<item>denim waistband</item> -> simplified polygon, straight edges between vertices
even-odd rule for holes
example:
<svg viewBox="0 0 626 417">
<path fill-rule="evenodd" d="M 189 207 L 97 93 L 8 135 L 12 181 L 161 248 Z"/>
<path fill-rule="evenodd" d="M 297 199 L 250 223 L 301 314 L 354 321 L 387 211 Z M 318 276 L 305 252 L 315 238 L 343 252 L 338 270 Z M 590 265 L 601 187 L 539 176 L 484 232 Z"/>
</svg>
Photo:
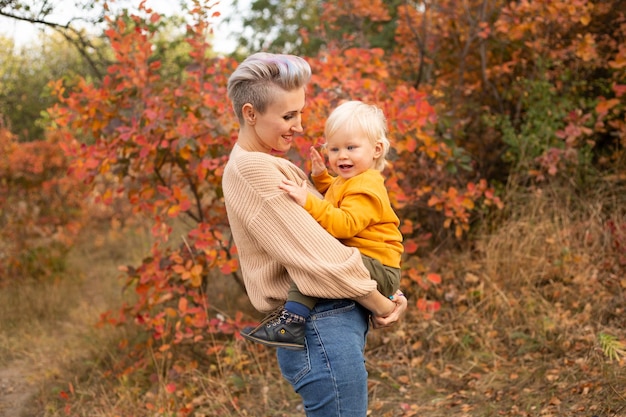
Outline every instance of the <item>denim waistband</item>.
<svg viewBox="0 0 626 417">
<path fill-rule="evenodd" d="M 349 312 L 355 309 L 359 310 L 363 314 L 369 315 L 369 311 L 353 300 L 347 299 L 320 299 L 311 311 L 311 316 L 315 316 L 319 317 L 331 314 L 340 314 L 344 312 Z"/>
</svg>

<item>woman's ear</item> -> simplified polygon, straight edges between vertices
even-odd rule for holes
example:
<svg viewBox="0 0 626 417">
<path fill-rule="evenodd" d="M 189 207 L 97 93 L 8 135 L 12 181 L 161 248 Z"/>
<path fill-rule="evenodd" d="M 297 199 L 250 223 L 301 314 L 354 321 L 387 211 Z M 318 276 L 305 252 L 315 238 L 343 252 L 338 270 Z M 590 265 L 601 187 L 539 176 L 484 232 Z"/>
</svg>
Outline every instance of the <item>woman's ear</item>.
<svg viewBox="0 0 626 417">
<path fill-rule="evenodd" d="M 248 103 L 247 103 L 243 105 L 242 110 L 243 117 L 247 124 L 254 125 L 256 122 L 256 113 L 252 104 Z"/>
</svg>

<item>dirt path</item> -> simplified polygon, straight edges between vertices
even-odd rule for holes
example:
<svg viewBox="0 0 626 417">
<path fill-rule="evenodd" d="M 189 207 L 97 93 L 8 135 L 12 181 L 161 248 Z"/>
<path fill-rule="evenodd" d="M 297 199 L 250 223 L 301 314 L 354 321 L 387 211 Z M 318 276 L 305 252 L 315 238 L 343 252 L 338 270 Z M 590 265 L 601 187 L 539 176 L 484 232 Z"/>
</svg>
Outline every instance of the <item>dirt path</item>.
<svg viewBox="0 0 626 417">
<path fill-rule="evenodd" d="M 17 361 L 9 364 L 7 368 L 0 369 L 0 417 L 19 417 L 28 404 L 28 402 L 35 393 L 35 388 L 28 379 L 29 370 L 25 363 Z"/>
<path fill-rule="evenodd" d="M 82 359 L 101 348 L 91 337 L 94 326 L 102 312 L 120 305 L 121 291 L 118 266 L 136 262 L 137 253 L 143 254 L 152 242 L 141 233 L 114 230 L 108 227 L 101 230 L 92 225 L 77 242 L 68 255 L 67 264 L 68 278 L 61 281 L 13 292 L 0 293 L 0 307 L 7 318 L 0 315 L 0 355 L 10 353 L 11 357 L 5 357 L 0 363 L 0 417 L 22 417 L 28 415 L 44 415 L 40 402 L 57 397 L 51 389 L 53 385 L 62 384 L 74 363 L 82 363 Z M 10 321 L 15 328 L 3 327 L 3 319 Z M 35 299 L 39 300 L 37 304 L 31 303 Z"/>
</svg>

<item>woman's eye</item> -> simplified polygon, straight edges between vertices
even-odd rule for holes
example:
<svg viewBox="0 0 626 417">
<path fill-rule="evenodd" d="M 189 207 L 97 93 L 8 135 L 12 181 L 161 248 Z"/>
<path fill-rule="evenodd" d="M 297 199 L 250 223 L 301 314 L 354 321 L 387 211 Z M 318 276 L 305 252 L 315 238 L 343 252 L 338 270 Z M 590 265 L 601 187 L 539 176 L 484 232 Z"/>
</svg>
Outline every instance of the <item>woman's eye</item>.
<svg viewBox="0 0 626 417">
<path fill-rule="evenodd" d="M 294 112 L 287 114 L 283 116 L 283 119 L 286 121 L 288 121 L 300 116 L 302 113 L 303 112 L 298 113 Z"/>
</svg>

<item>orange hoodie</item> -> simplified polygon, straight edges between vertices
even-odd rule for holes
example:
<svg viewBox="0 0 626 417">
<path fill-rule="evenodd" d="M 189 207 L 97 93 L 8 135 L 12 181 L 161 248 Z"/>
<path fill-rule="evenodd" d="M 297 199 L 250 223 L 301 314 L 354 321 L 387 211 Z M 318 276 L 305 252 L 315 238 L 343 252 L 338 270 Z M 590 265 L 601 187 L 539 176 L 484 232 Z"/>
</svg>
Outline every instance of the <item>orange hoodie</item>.
<svg viewBox="0 0 626 417">
<path fill-rule="evenodd" d="M 384 265 L 399 268 L 403 251 L 402 236 L 399 230 L 399 220 L 390 203 L 383 176 L 379 171 L 371 169 L 347 180 L 339 176 L 333 177 L 327 171 L 317 176 L 312 177 L 318 191 L 325 194 L 323 201 L 310 193 L 304 207 L 330 234 L 339 239 L 347 246 L 358 248 L 362 254 L 378 260 Z"/>
</svg>

